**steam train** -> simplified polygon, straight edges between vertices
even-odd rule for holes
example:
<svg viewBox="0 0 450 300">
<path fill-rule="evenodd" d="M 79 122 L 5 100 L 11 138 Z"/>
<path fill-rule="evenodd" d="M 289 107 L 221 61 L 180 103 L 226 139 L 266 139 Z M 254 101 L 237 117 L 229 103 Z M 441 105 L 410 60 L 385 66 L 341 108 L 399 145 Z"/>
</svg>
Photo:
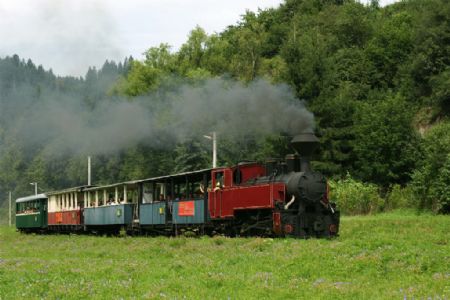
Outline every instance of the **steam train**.
<svg viewBox="0 0 450 300">
<path fill-rule="evenodd" d="M 285 161 L 273 159 L 263 164 L 252 162 L 244 162 L 232 167 L 222 167 L 125 182 L 102 186 L 82 186 L 16 199 L 16 228 L 23 232 L 83 232 L 116 234 L 122 231 L 132 234 L 163 235 L 176 235 L 184 233 L 237 236 L 289 236 L 302 238 L 315 237 L 332 237 L 338 235 L 340 215 L 334 203 L 330 202 L 327 181 L 322 174 L 311 170 L 309 159 L 319 141 L 313 133 L 303 133 L 294 137 L 291 143 L 298 154 L 287 155 Z"/>
</svg>

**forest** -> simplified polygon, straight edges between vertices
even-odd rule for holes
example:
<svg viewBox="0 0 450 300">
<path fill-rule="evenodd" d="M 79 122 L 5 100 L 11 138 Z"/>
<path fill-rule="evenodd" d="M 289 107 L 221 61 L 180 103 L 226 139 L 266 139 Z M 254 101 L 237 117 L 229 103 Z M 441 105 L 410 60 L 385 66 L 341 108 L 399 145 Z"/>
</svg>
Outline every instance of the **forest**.
<svg viewBox="0 0 450 300">
<path fill-rule="evenodd" d="M 287 0 L 277 8 L 244 12 L 240 20 L 220 33 L 208 34 L 199 26 L 192 29 L 184 44 L 177 51 L 164 42 L 147 50 L 142 59 L 130 57 L 121 62 L 107 61 L 98 69 L 91 67 L 83 78 L 55 76 L 51 70 L 13 54 L 0 59 L 0 209 L 7 210 L 7 194 L 11 190 L 14 198 L 32 194 L 35 188 L 29 184 L 36 181 L 40 192 L 87 184 L 87 155 L 92 156 L 93 184 L 105 184 L 211 167 L 211 142 L 202 137 L 213 130 L 218 132 L 218 165 L 232 165 L 244 160 L 264 161 L 267 157 L 283 157 L 290 152 L 289 137 L 294 133 L 284 129 L 286 115 L 298 110 L 300 120 L 320 138 L 321 144 L 313 159 L 313 167 L 331 178 L 332 195 L 346 214 L 372 213 L 398 208 L 408 208 L 443 213 L 450 212 L 450 2 L 445 0 L 405 0 L 383 7 L 375 0 L 366 5 L 350 0 Z M 264 98 L 279 99 L 279 105 L 273 108 L 265 106 Z M 248 115 L 238 111 L 243 106 Z"/>
</svg>

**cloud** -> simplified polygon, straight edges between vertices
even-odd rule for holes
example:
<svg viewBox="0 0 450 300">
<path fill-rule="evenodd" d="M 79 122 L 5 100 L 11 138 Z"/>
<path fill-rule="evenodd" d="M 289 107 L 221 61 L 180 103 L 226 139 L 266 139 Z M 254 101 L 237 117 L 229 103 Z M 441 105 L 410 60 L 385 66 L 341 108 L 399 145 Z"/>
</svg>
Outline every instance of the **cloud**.
<svg viewBox="0 0 450 300">
<path fill-rule="evenodd" d="M 101 0 L 85 1 L 65 0 L 67 1 L 47 0 L 36 1 L 30 0 L 18 0 L 0 4 L 0 37 L 2 44 L 0 51 L 1 56 L 16 54 L 23 58 L 31 58 L 35 63 L 44 65 L 45 68 L 52 68 L 56 74 L 85 75 L 88 65 L 100 65 L 108 58 L 120 59 L 124 56 L 123 43 L 118 39 L 116 23 L 107 8 Z"/>
<path fill-rule="evenodd" d="M 43 65 L 46 69 L 52 68 L 55 73 L 61 75 L 85 75 L 88 66 L 101 66 L 106 59 L 121 60 L 126 56 L 131 55 L 140 59 L 143 52 L 149 48 L 164 43 L 169 43 L 176 49 L 185 42 L 188 34 L 197 25 L 202 27 L 209 33 L 218 32 L 237 22 L 246 9 L 255 10 L 259 7 L 276 7 L 282 0 L 217 1 L 199 0 L 131 0 L 127 1 L 105 0 L 20 0 L 11 1 L 0 0 L 0 39 L 2 43 L 0 50 L 0 56 L 17 54 L 26 59 L 31 58 L 35 63 Z"/>
</svg>

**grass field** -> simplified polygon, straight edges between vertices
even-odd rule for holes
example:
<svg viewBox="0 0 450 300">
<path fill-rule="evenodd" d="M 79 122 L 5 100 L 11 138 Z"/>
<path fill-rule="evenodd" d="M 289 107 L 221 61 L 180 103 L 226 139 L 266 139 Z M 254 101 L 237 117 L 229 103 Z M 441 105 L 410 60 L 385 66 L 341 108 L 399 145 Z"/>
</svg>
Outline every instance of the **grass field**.
<svg viewBox="0 0 450 300">
<path fill-rule="evenodd" d="M 342 217 L 341 236 L 334 240 L 305 240 L 283 239 L 205 237 L 201 238 L 117 238 L 65 235 L 22 235 L 6 227 L 0 228 L 0 299 L 140 299 L 144 298 L 179 299 L 312 299 L 450 299 L 450 216 L 417 215 L 398 212 L 364 217 Z"/>
</svg>

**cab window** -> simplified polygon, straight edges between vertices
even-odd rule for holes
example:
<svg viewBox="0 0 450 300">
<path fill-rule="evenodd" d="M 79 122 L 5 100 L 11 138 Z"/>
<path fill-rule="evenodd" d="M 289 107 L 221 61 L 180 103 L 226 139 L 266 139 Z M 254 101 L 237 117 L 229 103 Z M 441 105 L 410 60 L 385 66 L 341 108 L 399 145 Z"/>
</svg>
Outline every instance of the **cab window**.
<svg viewBox="0 0 450 300">
<path fill-rule="evenodd" d="M 215 174 L 215 183 L 216 187 L 223 187 L 224 185 L 224 172 L 218 172 L 216 173 Z"/>
</svg>

